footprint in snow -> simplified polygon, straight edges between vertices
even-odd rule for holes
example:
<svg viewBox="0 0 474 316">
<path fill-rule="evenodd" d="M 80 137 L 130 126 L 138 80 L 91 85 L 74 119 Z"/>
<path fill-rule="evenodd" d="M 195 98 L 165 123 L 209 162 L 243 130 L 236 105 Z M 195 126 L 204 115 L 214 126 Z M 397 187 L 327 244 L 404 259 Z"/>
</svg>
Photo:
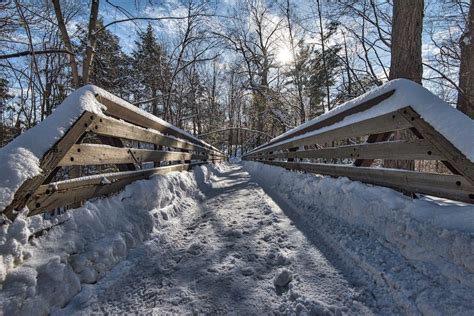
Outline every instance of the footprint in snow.
<svg viewBox="0 0 474 316">
<path fill-rule="evenodd" d="M 255 272 L 253 268 L 251 267 L 245 267 L 241 269 L 241 273 L 245 276 L 250 276 L 254 274 Z"/>
<path fill-rule="evenodd" d="M 198 243 L 193 243 L 187 250 L 187 252 L 193 255 L 197 255 L 201 254 L 202 247 L 203 246 Z"/>
<path fill-rule="evenodd" d="M 281 269 L 277 275 L 274 279 L 274 282 L 273 282 L 276 287 L 283 287 L 290 283 L 291 282 L 293 278 L 291 272 L 286 269 Z"/>
<path fill-rule="evenodd" d="M 224 233 L 224 234 L 226 237 L 235 238 L 241 238 L 243 234 L 242 233 L 240 230 L 229 230 Z"/>
</svg>

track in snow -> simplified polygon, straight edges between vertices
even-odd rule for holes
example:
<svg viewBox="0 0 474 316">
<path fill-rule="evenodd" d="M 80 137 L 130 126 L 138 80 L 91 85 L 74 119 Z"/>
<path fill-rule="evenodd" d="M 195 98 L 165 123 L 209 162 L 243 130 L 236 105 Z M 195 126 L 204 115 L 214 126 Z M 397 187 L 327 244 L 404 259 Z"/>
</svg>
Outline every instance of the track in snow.
<svg viewBox="0 0 474 316">
<path fill-rule="evenodd" d="M 59 314 L 82 313 L 166 313 L 257 314 L 282 313 L 341 314 L 368 314 L 372 313 L 367 295 L 350 284 L 342 272 L 345 268 L 332 264 L 319 249 L 318 239 L 313 236 L 306 237 L 285 214 L 291 211 L 281 207 L 238 165 L 228 165 L 222 170 L 218 170 L 208 179 L 198 179 L 203 198 L 182 198 L 185 209 L 179 216 L 168 219 L 166 225 L 153 233 L 152 239 L 130 253 L 129 257 L 111 271 L 95 285 L 87 285 Z M 285 268 L 292 273 L 293 280 L 285 287 L 274 287 L 274 278 Z"/>
</svg>

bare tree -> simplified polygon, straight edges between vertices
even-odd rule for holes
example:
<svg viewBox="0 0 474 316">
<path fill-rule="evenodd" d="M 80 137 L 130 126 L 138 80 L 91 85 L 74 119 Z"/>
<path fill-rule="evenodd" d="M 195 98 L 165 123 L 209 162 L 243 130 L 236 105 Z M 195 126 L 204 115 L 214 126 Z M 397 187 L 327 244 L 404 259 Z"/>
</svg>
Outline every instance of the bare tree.
<svg viewBox="0 0 474 316">
<path fill-rule="evenodd" d="M 330 91 L 329 78 L 327 66 L 326 51 L 325 34 L 324 34 L 322 10 L 321 9 L 320 0 L 316 0 L 318 12 L 318 23 L 320 35 L 320 40 L 322 52 L 322 59 L 325 76 L 326 88 L 327 103 L 327 107 L 328 111 L 331 110 L 330 97 Z"/>
<path fill-rule="evenodd" d="M 56 16 L 58 27 L 60 31 L 64 45 L 68 51 L 73 53 L 68 55 L 69 60 L 69 64 L 71 69 L 72 82 L 74 87 L 78 88 L 80 83 L 79 78 L 79 73 L 78 66 L 76 58 L 74 54 L 74 49 L 71 42 L 66 26 L 66 23 L 64 19 L 62 10 L 61 9 L 60 0 L 52 0 Z"/>
<path fill-rule="evenodd" d="M 271 19 L 269 10 L 264 1 L 256 0 L 247 0 L 240 8 L 239 12 L 233 20 L 233 25 L 225 31 L 227 33 L 218 33 L 217 35 L 225 39 L 231 48 L 241 56 L 248 81 L 244 86 L 252 92 L 252 102 L 255 113 L 255 129 L 262 131 L 266 130 L 265 122 L 270 121 L 272 112 L 269 110 L 268 105 L 271 97 L 270 84 L 273 79 L 271 77 L 271 69 L 275 68 L 274 57 L 275 42 L 277 38 L 277 33 L 281 28 L 283 20 L 281 17 L 276 21 Z M 264 141 L 258 135 L 257 142 Z"/>
<path fill-rule="evenodd" d="M 97 38 L 96 29 L 97 22 L 98 16 L 99 4 L 99 0 L 92 0 L 91 6 L 91 10 L 89 19 L 87 41 L 85 58 L 83 62 L 83 70 L 82 79 L 84 83 L 89 83 L 89 79 L 92 63 L 94 59 L 95 50 Z"/>
<path fill-rule="evenodd" d="M 297 108 L 299 113 L 300 125 L 306 121 L 306 115 L 303 92 L 304 88 L 304 80 L 302 72 L 302 65 L 299 65 L 298 54 L 298 42 L 302 42 L 302 38 L 298 39 L 295 39 L 295 32 L 294 27 L 292 21 L 293 17 L 293 13 L 291 9 L 290 0 L 286 0 L 286 6 L 284 9 L 284 15 L 286 19 L 286 24 L 288 32 L 289 37 L 289 41 L 291 52 L 291 64 L 292 68 L 290 72 L 293 82 L 296 88 L 297 94 L 296 98 L 297 102 Z M 307 60 L 303 61 L 307 63 Z M 325 57 L 323 54 L 323 58 Z"/>
</svg>

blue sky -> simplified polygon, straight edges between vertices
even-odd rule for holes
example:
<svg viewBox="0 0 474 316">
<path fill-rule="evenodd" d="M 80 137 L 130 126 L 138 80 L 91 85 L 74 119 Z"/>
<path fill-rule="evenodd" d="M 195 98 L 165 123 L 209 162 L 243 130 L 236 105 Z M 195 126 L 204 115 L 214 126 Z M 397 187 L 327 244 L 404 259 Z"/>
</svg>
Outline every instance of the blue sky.
<svg viewBox="0 0 474 316">
<path fill-rule="evenodd" d="M 135 17 L 184 16 L 186 11 L 182 0 L 166 0 L 162 1 L 156 0 L 112 0 L 108 1 L 102 0 L 99 13 L 104 19 L 104 23 L 126 18 L 128 14 Z M 462 26 L 462 17 L 453 16 L 453 12 L 446 10 L 446 4 L 451 4 L 453 1 L 425 0 L 425 24 L 423 38 L 423 51 L 425 61 L 433 60 L 439 53 L 439 49 L 433 45 L 431 38 L 438 40 L 449 37 L 453 34 L 458 34 Z M 138 30 L 145 30 L 148 21 L 138 21 L 115 24 L 107 29 L 119 37 L 121 46 L 128 54 L 132 51 Z M 306 1 L 291 0 L 292 4 L 297 8 L 299 20 L 304 22 L 307 30 L 306 41 L 318 42 L 317 35 L 317 26 L 314 14 L 315 7 L 314 0 Z M 154 27 L 159 41 L 170 48 L 176 46 L 177 33 L 179 28 L 177 22 L 163 21 L 164 22 L 150 21 Z M 222 16 L 230 16 L 227 19 L 223 17 L 218 18 L 219 23 L 210 24 L 209 27 L 217 28 L 221 25 L 229 24 L 233 15 L 233 7 L 241 1 L 235 0 L 214 0 L 210 2 L 211 11 Z M 454 99 L 453 90 L 448 87 L 441 85 L 434 87 L 432 83 L 426 81 L 425 86 L 432 86 L 434 91 L 446 99 Z M 379 50 L 380 57 L 387 70 L 390 63 L 390 55 L 388 51 Z M 285 45 L 285 35 L 282 32 L 277 55 L 284 55 Z M 87 24 L 88 13 L 90 5 L 89 0 L 84 0 L 84 10 L 83 23 Z M 345 18 L 344 26 L 350 28 L 353 24 L 355 28 L 359 22 L 353 19 Z M 453 80 L 457 80 L 457 68 L 453 67 L 447 71 Z M 272 13 L 278 15 L 277 1 L 270 1 L 273 5 Z M 326 5 L 327 1 L 322 0 L 323 10 L 328 14 L 330 6 Z M 356 53 L 359 48 L 356 43 L 349 48 Z M 432 71 L 425 67 L 425 73 L 427 77 L 432 75 Z M 382 68 L 377 66 L 376 73 L 383 74 Z M 13 63 L 22 63 L 22 59 L 16 59 Z M 120 6 L 126 13 L 118 9 L 112 5 Z M 19 32 L 18 37 L 24 36 Z M 335 37 L 336 42 L 341 38 Z"/>
</svg>

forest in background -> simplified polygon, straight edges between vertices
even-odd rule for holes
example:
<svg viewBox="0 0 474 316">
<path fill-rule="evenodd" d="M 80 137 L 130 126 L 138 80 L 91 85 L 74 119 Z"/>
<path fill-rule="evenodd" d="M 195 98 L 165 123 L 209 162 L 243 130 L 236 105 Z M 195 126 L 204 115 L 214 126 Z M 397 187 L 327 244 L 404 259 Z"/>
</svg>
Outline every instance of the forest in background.
<svg viewBox="0 0 474 316">
<path fill-rule="evenodd" d="M 406 78 L 419 82 L 441 98 L 474 118 L 472 30 L 474 15 L 470 0 L 436 0 L 311 0 L 307 1 L 283 0 L 207 1 L 203 0 L 143 1 L 0 0 L 0 107 L 3 138 L 34 126 L 50 114 L 71 91 L 85 84 L 95 84 L 149 112 L 214 144 L 222 144 L 226 140 L 252 148 L 353 98 L 391 79 Z M 207 134 L 214 131 L 234 127 L 256 130 L 261 133 L 247 133 L 245 139 L 238 132 Z"/>
</svg>

